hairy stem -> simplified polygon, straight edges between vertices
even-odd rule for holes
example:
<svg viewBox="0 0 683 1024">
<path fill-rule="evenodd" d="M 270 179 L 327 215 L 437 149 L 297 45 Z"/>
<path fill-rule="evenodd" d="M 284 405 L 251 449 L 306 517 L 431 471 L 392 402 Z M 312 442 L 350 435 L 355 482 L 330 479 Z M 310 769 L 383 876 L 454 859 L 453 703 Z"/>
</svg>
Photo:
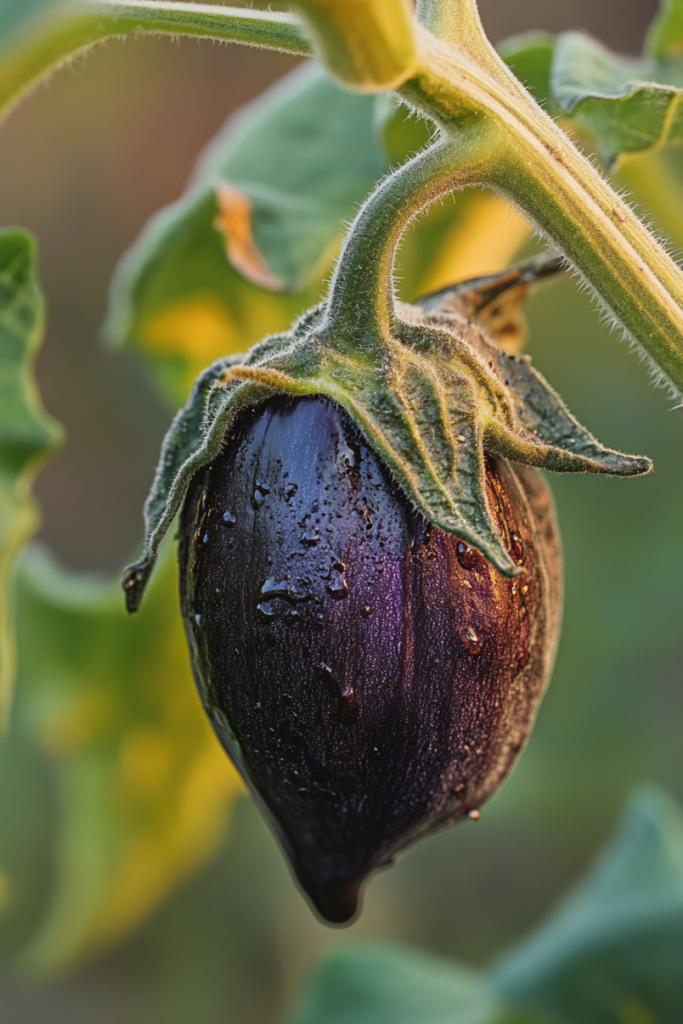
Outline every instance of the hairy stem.
<svg viewBox="0 0 683 1024">
<path fill-rule="evenodd" d="M 328 297 L 325 329 L 334 333 L 354 337 L 387 336 L 395 322 L 393 269 L 396 249 L 407 225 L 418 213 L 442 195 L 484 182 L 491 174 L 496 141 L 490 132 L 482 133 L 480 123 L 473 121 L 462 126 L 456 138 L 446 137 L 414 158 L 383 181 L 363 204 L 347 235 L 336 265 Z"/>
<path fill-rule="evenodd" d="M 495 75 L 468 54 L 423 33 L 421 72 L 397 91 L 405 100 L 435 121 L 446 135 L 457 138 L 464 118 L 476 117 L 498 135 L 497 158 L 484 182 L 512 200 L 562 250 L 617 321 L 642 348 L 662 376 L 679 394 L 683 389 L 683 276 L 675 263 L 591 163 L 586 160 L 502 63 Z"/>
<path fill-rule="evenodd" d="M 273 49 L 298 55 L 311 55 L 311 48 L 296 17 L 291 14 L 160 0 L 150 3 L 129 0 L 122 2 L 107 0 L 90 0 L 64 7 L 57 15 L 36 19 L 14 42 L 13 47 L 0 57 L 0 116 L 5 116 L 24 94 L 44 77 L 74 57 L 107 38 L 146 34 L 163 34 L 201 37 Z"/>
<path fill-rule="evenodd" d="M 477 180 L 507 196 L 559 246 L 613 316 L 645 352 L 659 373 L 679 393 L 683 392 L 683 276 L 672 260 L 606 181 L 535 102 L 491 47 L 481 27 L 475 0 L 418 0 L 417 14 L 422 23 L 408 34 L 386 13 L 402 9 L 403 0 L 296 0 L 320 55 L 339 76 L 340 53 L 347 65 L 342 77 L 362 89 L 385 88 L 379 68 L 395 65 L 398 95 L 437 124 L 454 145 L 441 147 L 434 159 L 415 166 L 416 178 L 382 186 L 389 200 L 384 207 L 378 191 L 366 206 L 363 221 L 357 220 L 344 249 L 332 290 L 334 315 L 352 323 L 352 307 L 377 303 L 375 326 L 391 321 L 391 255 L 402 230 L 414 212 L 445 188 L 451 159 L 454 183 L 466 172 L 472 125 L 476 124 L 480 140 L 495 140 L 496 149 Z M 299 54 L 312 52 L 304 30 L 293 15 L 187 3 L 89 0 L 43 21 L 0 62 L 0 111 L 8 109 L 31 85 L 69 58 L 107 37 L 139 33 L 167 33 L 241 42 Z M 377 247 L 384 254 L 373 269 L 370 219 L 379 216 Z M 375 28 L 370 44 L 359 36 L 367 33 L 370 14 Z M 350 274 L 355 260 L 367 273 Z M 330 41 L 335 32 L 340 37 L 333 56 Z M 413 187 L 425 200 L 414 202 Z M 412 49 L 417 39 L 417 61 Z"/>
</svg>

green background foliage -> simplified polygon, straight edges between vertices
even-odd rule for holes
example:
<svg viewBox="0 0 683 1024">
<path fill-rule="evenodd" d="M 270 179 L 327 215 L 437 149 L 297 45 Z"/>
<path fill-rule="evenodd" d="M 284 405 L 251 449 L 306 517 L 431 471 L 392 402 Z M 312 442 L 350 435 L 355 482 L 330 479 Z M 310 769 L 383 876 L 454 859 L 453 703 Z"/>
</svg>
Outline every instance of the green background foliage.
<svg viewBox="0 0 683 1024">
<path fill-rule="evenodd" d="M 36 245 L 27 234 L 16 231 L 0 232 L 0 730 L 5 726 L 15 669 L 13 644 L 11 599 L 16 555 L 35 530 L 37 523 L 37 510 L 30 493 L 31 483 L 40 464 L 56 446 L 61 435 L 57 424 L 48 417 L 42 408 L 32 376 L 33 362 L 42 337 L 44 315 L 43 300 L 35 277 Z"/>
<path fill-rule="evenodd" d="M 532 1024 L 558 1020 L 570 1024 L 676 1024 L 676 965 L 680 963 L 681 827 L 677 811 L 652 790 L 639 797 L 615 846 L 555 920 L 491 968 L 456 967 L 453 960 L 485 964 L 532 927 L 571 879 L 576 879 L 612 823 L 625 791 L 646 777 L 683 796 L 680 784 L 680 592 L 681 418 L 644 384 L 644 371 L 612 337 L 570 280 L 535 295 L 529 307 L 530 349 L 537 365 L 590 430 L 614 447 L 651 454 L 657 472 L 640 481 L 553 478 L 567 563 L 567 611 L 557 670 L 531 743 L 515 774 L 475 825 L 468 824 L 422 843 L 369 886 L 364 917 L 351 933 L 330 933 L 313 919 L 292 884 L 272 839 L 250 801 L 237 800 L 226 841 L 220 835 L 237 785 L 198 712 L 175 609 L 172 555 L 168 555 L 139 620 L 126 620 L 115 582 L 74 577 L 38 551 L 22 560 L 17 593 L 20 683 L 11 732 L 0 752 L 0 954 L 3 966 L 0 1011 L 7 1019 L 47 1019 L 216 1024 L 273 1021 L 288 1003 L 295 1023 L 402 1020 Z M 300 71 L 287 89 L 274 93 L 276 113 L 259 103 L 267 140 L 238 119 L 218 137 L 184 198 L 146 229 L 118 277 L 109 333 L 145 357 L 170 407 L 184 397 L 191 375 L 207 361 L 286 324 L 319 294 L 342 229 L 372 180 L 426 140 L 425 126 L 396 112 L 384 98 L 348 97 L 313 73 Z M 562 53 L 588 58 L 596 50 L 581 35 L 518 40 L 503 51 L 549 106 L 608 160 L 620 155 L 615 180 L 629 183 L 675 244 L 682 244 L 679 154 L 661 144 L 661 99 L 678 104 L 676 66 L 651 88 L 650 76 L 676 48 L 678 7 L 670 3 L 650 37 L 648 63 L 630 64 L 639 87 L 625 95 L 625 62 L 601 51 L 606 67 L 601 87 L 584 75 L 579 93 L 561 90 Z M 534 249 L 526 229 L 490 197 L 470 194 L 436 208 L 412 228 L 400 256 L 400 287 L 406 299 L 458 277 L 494 269 Z M 215 178 L 239 188 L 252 201 L 252 237 L 268 265 L 294 292 L 268 290 L 245 280 L 229 262 L 224 233 L 216 228 Z M 294 128 L 310 147 L 303 175 L 286 158 L 286 134 Z M 319 950 L 336 946 L 318 969 L 300 1002 L 293 993 L 304 967 Z M 326 208 L 327 182 L 339 179 L 337 143 L 350 170 L 338 206 Z M 639 142 L 625 136 L 625 103 L 646 119 Z M 299 89 L 310 120 L 284 116 Z M 422 947 L 420 956 L 386 944 L 386 939 Z M 355 938 L 383 940 L 383 946 L 348 946 Z M 16 964 L 43 977 L 40 984 L 23 979 Z M 484 238 L 487 265 L 478 264 L 477 241 Z M 325 118 L 333 103 L 336 114 L 333 137 Z"/>
</svg>

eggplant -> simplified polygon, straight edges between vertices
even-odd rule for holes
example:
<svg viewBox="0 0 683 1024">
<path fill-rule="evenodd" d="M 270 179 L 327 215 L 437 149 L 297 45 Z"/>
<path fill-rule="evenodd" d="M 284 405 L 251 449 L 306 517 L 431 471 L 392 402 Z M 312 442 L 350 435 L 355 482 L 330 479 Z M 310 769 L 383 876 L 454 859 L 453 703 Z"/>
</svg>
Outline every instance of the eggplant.
<svg viewBox="0 0 683 1024">
<path fill-rule="evenodd" d="M 238 413 L 218 456 L 194 475 L 181 514 L 179 554 L 182 608 L 198 690 L 220 740 L 264 810 L 288 856 L 296 878 L 321 916 L 329 922 L 344 923 L 356 915 L 363 880 L 415 840 L 464 818 L 478 818 L 480 808 L 507 776 L 527 739 L 554 660 L 561 615 L 562 577 L 560 546 L 551 496 L 538 471 L 486 454 L 486 498 L 498 534 L 520 573 L 508 579 L 472 546 L 431 524 L 414 508 L 341 406 L 322 396 L 293 398 L 280 395 Z"/>
</svg>

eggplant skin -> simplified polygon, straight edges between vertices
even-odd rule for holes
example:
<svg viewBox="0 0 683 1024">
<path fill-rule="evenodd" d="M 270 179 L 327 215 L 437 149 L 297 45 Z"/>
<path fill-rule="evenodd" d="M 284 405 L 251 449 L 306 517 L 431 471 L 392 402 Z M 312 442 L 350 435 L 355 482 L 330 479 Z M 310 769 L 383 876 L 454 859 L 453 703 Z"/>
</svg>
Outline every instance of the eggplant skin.
<svg viewBox="0 0 683 1024">
<path fill-rule="evenodd" d="M 343 923 L 356 915 L 362 881 L 414 840 L 470 815 L 501 785 L 526 741 L 553 664 L 561 618 L 562 574 L 559 540 L 550 493 L 537 471 L 492 457 L 486 462 L 487 492 L 500 536 L 523 573 L 509 580 L 472 547 L 428 523 L 407 500 L 345 412 L 332 401 L 318 396 L 293 399 L 282 396 L 242 413 L 216 460 L 196 474 L 184 505 L 180 531 L 181 602 L 198 689 L 217 734 L 272 823 L 300 883 L 323 919 Z"/>
</svg>

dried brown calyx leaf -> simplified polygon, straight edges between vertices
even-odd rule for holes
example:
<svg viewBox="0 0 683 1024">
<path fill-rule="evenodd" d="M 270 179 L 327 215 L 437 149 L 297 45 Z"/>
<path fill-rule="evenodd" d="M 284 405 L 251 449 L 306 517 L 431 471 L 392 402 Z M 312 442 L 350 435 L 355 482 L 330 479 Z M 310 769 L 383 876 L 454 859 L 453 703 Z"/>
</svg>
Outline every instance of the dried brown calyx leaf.
<svg viewBox="0 0 683 1024">
<path fill-rule="evenodd" d="M 496 346 L 509 354 L 517 354 L 522 348 L 526 339 L 527 327 L 524 315 L 524 304 L 531 288 L 546 280 L 551 279 L 563 270 L 565 263 L 562 255 L 556 254 L 519 264 L 503 272 L 465 281 L 430 294 L 419 300 L 418 305 L 428 311 L 458 314 L 479 324 Z"/>
</svg>

